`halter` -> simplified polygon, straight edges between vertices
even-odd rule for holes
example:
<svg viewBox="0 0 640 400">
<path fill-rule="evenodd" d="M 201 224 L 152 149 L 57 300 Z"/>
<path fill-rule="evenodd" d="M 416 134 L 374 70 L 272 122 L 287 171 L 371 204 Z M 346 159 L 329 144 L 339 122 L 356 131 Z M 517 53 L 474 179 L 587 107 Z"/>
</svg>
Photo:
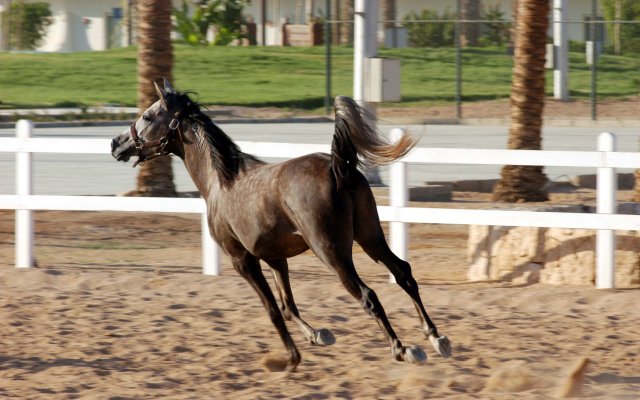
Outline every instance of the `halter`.
<svg viewBox="0 0 640 400">
<path fill-rule="evenodd" d="M 160 156 L 171 154 L 165 149 L 170 140 L 173 140 L 172 134 L 177 130 L 180 137 L 182 135 L 179 128 L 180 124 L 179 118 L 181 113 L 177 112 L 169 124 L 169 129 L 166 135 L 157 140 L 149 141 L 145 141 L 139 136 L 135 125 L 135 121 L 131 124 L 130 129 L 131 136 L 135 144 L 137 152 L 138 160 L 136 160 L 132 166 L 134 168 L 139 164 L 143 164 L 144 162 Z M 156 152 L 150 156 L 146 157 L 142 154 L 142 150 L 146 148 L 150 148 L 153 147 L 157 147 Z"/>
</svg>

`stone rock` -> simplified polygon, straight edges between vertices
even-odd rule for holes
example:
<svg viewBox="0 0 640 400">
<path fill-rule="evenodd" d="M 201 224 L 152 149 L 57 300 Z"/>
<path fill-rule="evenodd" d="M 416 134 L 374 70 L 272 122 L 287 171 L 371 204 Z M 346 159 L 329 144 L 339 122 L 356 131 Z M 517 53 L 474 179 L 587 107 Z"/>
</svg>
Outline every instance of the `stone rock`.
<svg viewBox="0 0 640 400">
<path fill-rule="evenodd" d="M 546 254 L 544 268 L 541 272 L 540 279 L 541 283 L 583 285 L 593 285 L 595 281 L 596 257 L 595 251 L 596 235 L 595 231 L 579 229 L 549 229 L 545 249 Z M 614 283 L 616 287 L 627 287 L 640 284 L 640 232 L 629 231 L 616 233 L 616 254 L 615 277 Z"/>
<path fill-rule="evenodd" d="M 426 185 L 422 186 L 408 187 L 408 200 L 418 202 L 447 202 L 452 200 L 452 190 L 451 185 Z M 385 186 L 378 186 L 376 187 L 372 186 L 371 188 L 376 198 L 381 199 L 389 200 L 389 187 Z"/>
<path fill-rule="evenodd" d="M 581 285 L 592 285 L 595 281 L 595 234 L 593 230 L 578 229 L 550 228 L 546 231 L 544 247 L 544 267 L 540 274 L 540 279 L 542 283 Z"/>
<path fill-rule="evenodd" d="M 452 200 L 452 189 L 450 185 L 428 185 L 424 186 L 410 187 L 409 190 L 409 201 L 430 202 L 439 202 L 444 201 L 444 202 Z"/>
<path fill-rule="evenodd" d="M 468 251 L 467 255 L 469 264 L 467 277 L 470 281 L 493 280 L 509 281 L 515 283 L 537 283 L 579 285 L 594 285 L 596 264 L 595 247 L 596 236 L 595 231 L 582 229 L 503 227 L 471 225 L 469 230 Z M 616 232 L 616 254 L 615 287 L 628 287 L 640 284 L 640 231 Z"/>
<path fill-rule="evenodd" d="M 494 185 L 498 182 L 498 179 L 485 179 L 483 180 L 469 180 L 447 181 L 431 181 L 426 183 L 429 185 L 447 185 L 451 187 L 453 191 L 462 192 L 474 192 L 491 193 Z"/>
<path fill-rule="evenodd" d="M 597 174 L 586 174 L 584 175 L 580 175 L 574 176 L 571 180 L 572 184 L 579 187 L 595 189 L 597 185 Z M 618 173 L 617 175 L 618 181 L 617 179 L 618 190 L 629 190 L 633 188 L 634 184 L 634 178 L 633 173 Z"/>
<path fill-rule="evenodd" d="M 539 228 L 525 227 L 510 227 L 471 225 L 469 231 L 469 241 L 467 257 L 470 264 L 468 275 L 469 281 L 490 280 L 512 280 L 525 274 L 530 275 L 531 272 L 537 272 L 539 268 L 533 265 L 542 263 L 543 233 Z"/>
</svg>

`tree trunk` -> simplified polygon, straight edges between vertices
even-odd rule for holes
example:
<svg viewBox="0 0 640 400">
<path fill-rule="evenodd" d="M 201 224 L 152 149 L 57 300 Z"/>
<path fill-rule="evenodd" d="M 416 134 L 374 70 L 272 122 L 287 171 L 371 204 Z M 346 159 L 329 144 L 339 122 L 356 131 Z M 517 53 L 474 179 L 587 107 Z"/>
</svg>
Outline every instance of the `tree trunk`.
<svg viewBox="0 0 640 400">
<path fill-rule="evenodd" d="M 634 172 L 635 179 L 635 183 L 634 196 L 633 201 L 638 202 L 640 202 L 640 169 L 639 169 Z"/>
<path fill-rule="evenodd" d="M 613 43 L 614 41 L 614 54 L 619 55 L 621 54 L 621 25 L 619 21 L 622 19 L 622 0 L 615 0 L 614 20 L 616 21 L 614 24 Z"/>
<path fill-rule="evenodd" d="M 340 20 L 340 0 L 331 0 L 331 5 L 330 3 L 331 11 L 330 9 L 331 16 L 331 20 Z M 340 33 L 339 24 L 332 24 L 331 27 L 331 36 L 332 34 L 331 43 L 334 45 L 340 45 Z"/>
<path fill-rule="evenodd" d="M 398 46 L 397 34 L 397 24 L 395 23 L 397 10 L 396 0 L 383 0 L 382 5 L 382 14 L 384 25 L 385 43 L 390 44 L 390 47 L 394 48 Z M 390 35 L 390 38 L 387 38 L 386 35 Z"/>
<path fill-rule="evenodd" d="M 23 17 L 24 11 L 24 0 L 18 0 L 18 13 L 16 21 L 16 27 L 15 50 L 24 50 L 22 45 L 23 29 L 22 25 L 24 16 Z"/>
<path fill-rule="evenodd" d="M 121 4 L 123 15 L 122 22 L 123 28 L 123 32 L 126 38 L 126 45 L 130 46 L 134 44 L 136 39 L 135 37 L 136 17 L 136 0 L 121 0 Z"/>
<path fill-rule="evenodd" d="M 480 24 L 476 22 L 472 23 L 463 23 L 461 33 L 461 43 L 462 47 L 473 46 L 478 46 L 480 34 Z M 463 20 L 480 20 L 481 0 L 462 0 L 461 7 L 461 16 Z"/>
<path fill-rule="evenodd" d="M 171 18 L 172 5 L 171 0 L 137 0 L 138 31 L 138 94 L 137 105 L 141 112 L 158 100 L 153 83 L 157 82 L 162 85 L 162 77 L 172 80 L 173 55 L 170 36 L 172 23 Z M 176 195 L 170 156 L 161 156 L 145 162 L 140 168 L 137 178 L 137 196 L 167 197 Z"/>
<path fill-rule="evenodd" d="M 512 7 L 512 12 L 511 25 L 509 31 L 509 42 L 507 48 L 507 52 L 509 55 L 513 55 L 516 41 L 517 33 L 518 10 L 518 6 L 519 0 L 514 0 Z"/>
<path fill-rule="evenodd" d="M 541 132 L 545 90 L 545 56 L 548 22 L 549 4 L 548 0 L 519 0 L 517 12 L 518 14 L 511 96 L 511 122 L 509 134 L 508 149 L 540 150 L 542 139 Z M 504 166 L 501 173 L 502 179 L 495 185 L 493 194 L 494 200 L 510 202 L 545 201 L 549 199 L 545 186 L 548 180 L 541 166 L 512 166 Z"/>
<path fill-rule="evenodd" d="M 354 27 L 353 21 L 354 17 L 353 13 L 354 11 L 354 0 L 341 0 L 340 16 L 339 20 L 344 21 L 352 21 L 350 22 L 340 24 L 340 34 L 341 44 L 347 45 L 353 43 Z"/>
</svg>

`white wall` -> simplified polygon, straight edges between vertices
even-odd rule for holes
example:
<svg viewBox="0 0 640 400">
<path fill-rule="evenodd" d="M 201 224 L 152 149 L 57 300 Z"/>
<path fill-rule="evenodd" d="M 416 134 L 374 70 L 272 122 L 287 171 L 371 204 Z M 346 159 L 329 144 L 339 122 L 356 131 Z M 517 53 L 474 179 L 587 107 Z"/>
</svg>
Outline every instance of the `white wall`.
<svg viewBox="0 0 640 400">
<path fill-rule="evenodd" d="M 82 1 L 78 0 L 45 0 L 49 5 L 52 15 L 52 23 L 47 29 L 47 34 L 43 40 L 41 46 L 35 49 L 39 51 L 53 52 L 105 50 L 108 44 L 107 31 L 107 15 L 111 13 L 113 8 L 121 7 L 121 0 Z M 8 0 L 0 0 L 0 11 L 8 6 Z M 26 3 L 38 1 L 39 0 L 25 0 Z"/>
<path fill-rule="evenodd" d="M 281 45 L 282 41 L 282 23 L 283 19 L 287 19 L 291 23 L 295 22 L 296 0 L 266 0 L 266 45 Z M 245 9 L 243 13 L 245 17 L 252 17 L 257 26 L 257 39 L 259 44 L 261 44 L 261 17 L 262 19 L 260 4 L 261 0 L 253 0 Z"/>
<path fill-rule="evenodd" d="M 106 15 L 111 13 L 113 8 L 120 7 L 122 3 L 118 0 L 85 1 L 69 0 L 49 0 L 50 7 L 55 22 L 49 27 L 48 35 L 39 50 L 46 51 L 76 51 L 105 50 L 107 46 L 107 40 Z"/>
<path fill-rule="evenodd" d="M 108 44 L 106 16 L 111 13 L 113 8 L 122 6 L 121 0 L 46 0 L 50 5 L 53 17 L 53 24 L 48 27 L 48 33 L 38 50 L 54 52 L 59 51 L 76 51 L 105 50 Z M 279 45 L 281 41 L 281 21 L 286 17 L 291 23 L 296 21 L 296 0 L 267 0 L 267 45 Z M 456 11 L 456 0 L 397 0 L 397 19 L 401 20 L 411 11 L 419 12 L 426 8 L 436 10 L 441 13 L 445 10 Z M 580 41 L 584 40 L 584 26 L 582 22 L 585 16 L 591 15 L 591 0 L 569 0 L 569 17 L 572 22 L 569 27 L 569 39 Z M 258 41 L 261 42 L 261 22 L 260 0 L 254 0 L 246 7 L 244 15 L 253 17 L 258 27 L 257 31 Z M 499 4 L 505 18 L 510 19 L 513 0 L 482 0 L 485 6 Z M 315 13 L 319 8 L 324 10 L 324 1 L 314 0 L 312 4 Z M 0 0 L 0 11 L 8 5 L 8 0 Z M 180 5 L 180 0 L 174 0 L 174 5 Z M 29 2 L 38 0 L 25 0 Z"/>
</svg>

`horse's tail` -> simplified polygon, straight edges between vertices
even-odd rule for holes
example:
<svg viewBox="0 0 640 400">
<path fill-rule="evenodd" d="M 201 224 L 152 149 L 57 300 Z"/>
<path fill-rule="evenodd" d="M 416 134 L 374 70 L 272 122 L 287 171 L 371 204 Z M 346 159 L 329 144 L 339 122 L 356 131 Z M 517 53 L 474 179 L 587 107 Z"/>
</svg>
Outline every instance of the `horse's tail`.
<svg viewBox="0 0 640 400">
<path fill-rule="evenodd" d="M 331 168 L 338 188 L 344 187 L 349 181 L 351 175 L 356 172 L 358 165 L 367 168 L 379 165 L 386 165 L 406 155 L 416 144 L 418 140 L 406 134 L 395 143 L 391 144 L 382 136 L 375 126 L 375 118 L 351 98 L 343 96 L 337 96 L 334 102 L 335 114 L 335 132 L 333 137 L 331 153 Z"/>
</svg>

